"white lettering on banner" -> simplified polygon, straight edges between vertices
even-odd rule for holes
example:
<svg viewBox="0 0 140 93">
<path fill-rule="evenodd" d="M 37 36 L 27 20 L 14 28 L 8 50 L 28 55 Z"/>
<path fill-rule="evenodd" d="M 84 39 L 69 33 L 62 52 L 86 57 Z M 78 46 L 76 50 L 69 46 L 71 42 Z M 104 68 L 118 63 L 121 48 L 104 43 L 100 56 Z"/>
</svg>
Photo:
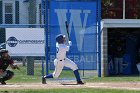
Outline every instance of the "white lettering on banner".
<svg viewBox="0 0 140 93">
<path fill-rule="evenodd" d="M 15 56 L 44 56 L 45 54 L 45 49 L 44 45 L 45 47 L 44 32 L 44 28 L 6 28 L 6 49 L 10 51 L 10 53 L 9 51 L 10 55 Z"/>
<path fill-rule="evenodd" d="M 45 40 L 19 40 L 19 42 L 18 40 L 19 44 L 44 44 L 45 42 Z"/>
<path fill-rule="evenodd" d="M 86 62 L 84 56 L 81 56 L 80 61 L 81 62 Z"/>
<path fill-rule="evenodd" d="M 68 55 L 68 58 L 74 61 L 75 62 L 96 62 L 95 57 L 94 55 L 79 55 L 81 56 L 75 55 Z M 50 62 L 54 62 L 55 57 L 56 59 L 55 55 L 50 55 Z"/>
<path fill-rule="evenodd" d="M 57 57 L 54 55 L 50 55 L 50 62 L 54 62 L 54 59 Z"/>
<path fill-rule="evenodd" d="M 79 57 L 80 56 L 76 55 L 74 57 L 74 62 L 79 62 Z"/>
<path fill-rule="evenodd" d="M 66 32 L 65 21 L 67 21 L 67 19 L 66 14 L 69 13 L 71 14 L 70 19 L 69 27 L 69 31 L 71 34 L 72 26 L 73 26 L 75 31 L 75 35 L 78 49 L 80 51 L 82 51 L 82 47 L 84 38 L 84 35 L 86 27 L 88 16 L 91 12 L 91 10 L 80 10 L 76 9 L 78 10 L 74 9 L 75 10 L 71 9 L 69 11 L 66 9 L 55 9 L 55 13 L 57 14 L 59 24 L 61 33 L 67 35 Z M 81 14 L 84 14 L 84 19 L 82 24 L 81 15 Z M 81 30 L 83 34 L 80 34 L 80 32 Z"/>
<path fill-rule="evenodd" d="M 69 55 L 68 57 L 70 60 L 74 60 L 73 57 L 73 55 Z"/>
<path fill-rule="evenodd" d="M 45 42 L 45 40 L 18 40 L 16 41 L 6 41 L 6 44 L 10 43 L 14 43 L 25 44 L 44 44 Z"/>
</svg>

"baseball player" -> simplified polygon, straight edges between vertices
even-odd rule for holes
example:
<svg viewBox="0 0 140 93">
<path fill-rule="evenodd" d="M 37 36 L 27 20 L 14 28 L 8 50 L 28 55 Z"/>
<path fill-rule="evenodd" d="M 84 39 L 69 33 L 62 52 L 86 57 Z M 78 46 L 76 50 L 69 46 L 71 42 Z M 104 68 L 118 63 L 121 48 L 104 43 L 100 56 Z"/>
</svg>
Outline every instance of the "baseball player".
<svg viewBox="0 0 140 93">
<path fill-rule="evenodd" d="M 8 50 L 2 49 L 0 51 L 0 82 L 2 85 L 6 85 L 6 82 L 4 81 L 10 80 L 14 75 L 15 74 L 11 71 L 9 70 L 5 70 L 8 68 L 9 64 L 11 68 L 14 69 L 18 69 L 19 71 L 19 67 L 16 65 L 15 65 L 13 61 L 10 57 L 8 53 Z"/>
<path fill-rule="evenodd" d="M 68 52 L 70 48 L 70 47 L 72 44 L 71 40 L 70 42 L 69 40 L 68 45 L 66 45 L 66 39 L 65 35 L 60 34 L 60 36 L 59 34 L 56 38 L 56 51 L 57 49 L 56 55 L 56 59 L 54 61 L 55 69 L 53 73 L 46 76 L 43 76 L 42 81 L 43 84 L 47 83 L 46 82 L 46 78 L 57 78 L 60 74 L 61 73 L 64 66 L 69 68 L 73 70 L 75 76 L 77 81 L 77 84 L 84 84 L 81 79 L 79 74 L 77 65 L 72 61 L 66 57 L 66 52 Z"/>
</svg>

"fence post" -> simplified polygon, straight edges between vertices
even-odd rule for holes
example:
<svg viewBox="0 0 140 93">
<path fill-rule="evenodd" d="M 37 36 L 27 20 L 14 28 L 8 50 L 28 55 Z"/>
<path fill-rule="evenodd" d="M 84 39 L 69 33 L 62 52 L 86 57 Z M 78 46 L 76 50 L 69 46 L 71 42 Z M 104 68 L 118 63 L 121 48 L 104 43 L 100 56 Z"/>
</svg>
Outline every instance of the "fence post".
<svg viewBox="0 0 140 93">
<path fill-rule="evenodd" d="M 97 0 L 98 6 L 98 77 L 101 77 L 101 0 Z"/>
<path fill-rule="evenodd" d="M 22 56 L 22 64 L 23 62 L 22 66 L 26 66 L 27 59 L 25 55 L 23 58 Z"/>
<path fill-rule="evenodd" d="M 29 0 L 29 24 L 36 24 L 36 0 Z M 29 26 L 32 27 L 36 27 L 34 26 Z"/>
<path fill-rule="evenodd" d="M 27 57 L 27 75 L 34 75 L 34 58 L 32 57 Z"/>
<path fill-rule="evenodd" d="M 45 4 L 46 2 L 45 6 L 46 4 L 45 9 L 45 13 L 46 17 L 45 20 L 45 52 L 46 66 L 46 75 L 50 74 L 49 73 L 49 70 L 48 66 L 49 68 L 48 63 L 48 26 L 49 28 L 48 23 L 48 11 L 49 7 L 48 6 L 49 4 L 49 0 L 46 0 Z"/>
</svg>

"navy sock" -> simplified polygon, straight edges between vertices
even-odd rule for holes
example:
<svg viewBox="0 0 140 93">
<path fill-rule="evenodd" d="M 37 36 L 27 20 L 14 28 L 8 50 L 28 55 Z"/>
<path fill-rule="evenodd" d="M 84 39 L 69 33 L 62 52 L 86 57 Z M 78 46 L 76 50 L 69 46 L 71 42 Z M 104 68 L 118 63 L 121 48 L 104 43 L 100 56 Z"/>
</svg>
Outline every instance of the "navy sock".
<svg viewBox="0 0 140 93">
<path fill-rule="evenodd" d="M 77 69 L 76 71 L 75 69 L 74 74 L 76 78 L 77 82 L 81 81 L 80 75 Z"/>
<path fill-rule="evenodd" d="M 53 74 L 48 74 L 50 75 L 45 76 L 45 78 L 53 78 Z"/>
</svg>

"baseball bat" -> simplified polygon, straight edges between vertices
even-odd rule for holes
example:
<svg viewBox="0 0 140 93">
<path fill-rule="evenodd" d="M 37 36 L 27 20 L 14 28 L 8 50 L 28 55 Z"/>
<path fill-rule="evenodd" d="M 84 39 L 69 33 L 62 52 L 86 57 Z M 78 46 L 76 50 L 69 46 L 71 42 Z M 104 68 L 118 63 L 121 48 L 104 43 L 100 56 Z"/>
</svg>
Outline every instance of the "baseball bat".
<svg viewBox="0 0 140 93">
<path fill-rule="evenodd" d="M 70 40 L 69 29 L 68 31 L 69 27 L 68 29 L 68 25 L 67 21 L 65 21 L 66 31 L 68 36 L 69 42 Z"/>
</svg>

